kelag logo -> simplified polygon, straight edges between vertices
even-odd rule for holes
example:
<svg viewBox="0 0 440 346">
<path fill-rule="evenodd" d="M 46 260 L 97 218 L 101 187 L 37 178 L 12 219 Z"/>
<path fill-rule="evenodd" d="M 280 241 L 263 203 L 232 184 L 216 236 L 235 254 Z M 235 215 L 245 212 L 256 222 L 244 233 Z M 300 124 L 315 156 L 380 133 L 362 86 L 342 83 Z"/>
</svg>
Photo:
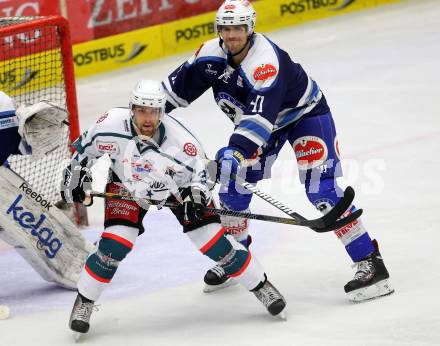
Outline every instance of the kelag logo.
<svg viewBox="0 0 440 346">
<path fill-rule="evenodd" d="M 30 230 L 30 234 L 37 240 L 37 246 L 41 247 L 44 251 L 47 258 L 54 258 L 59 250 L 62 246 L 62 242 L 54 236 L 54 232 L 49 228 L 43 226 L 46 217 L 44 214 L 40 214 L 38 220 L 32 212 L 24 210 L 19 204 L 22 199 L 23 195 L 20 194 L 10 206 L 6 212 L 7 215 L 11 214 L 14 221 L 24 230 Z"/>
<path fill-rule="evenodd" d="M 202 24 L 193 26 L 194 27 L 187 28 L 180 30 L 176 30 L 175 34 L 175 38 L 176 42 L 178 42 L 183 39 L 189 41 L 189 40 L 198 38 L 202 36 L 207 36 L 212 34 L 215 32 L 214 27 L 214 23 L 212 22 Z"/>
<path fill-rule="evenodd" d="M 340 10 L 344 9 L 354 3 L 357 0 L 342 0 L 344 1 L 336 0 L 300 0 L 296 1 L 292 1 L 288 3 L 281 4 L 280 8 L 281 16 L 292 14 L 297 14 L 319 9 L 334 6 L 341 2 L 341 5 L 335 8 L 331 8 L 331 10 Z"/>
<path fill-rule="evenodd" d="M 18 68 L 14 68 L 7 70 L 0 70 L 0 85 L 2 90 L 14 90 L 18 89 L 22 87 L 33 80 L 37 76 L 39 72 L 38 70 L 33 70 L 27 66 L 20 75 Z"/>
<path fill-rule="evenodd" d="M 143 45 L 137 42 L 131 47 L 129 54 L 126 54 L 127 50 L 125 44 L 120 44 L 112 46 L 85 52 L 86 53 L 79 53 L 74 56 L 74 60 L 75 64 L 79 66 L 86 65 L 93 63 L 100 62 L 108 60 L 113 60 L 118 63 L 124 63 L 134 59 L 142 53 L 148 46 L 148 44 Z"/>
</svg>

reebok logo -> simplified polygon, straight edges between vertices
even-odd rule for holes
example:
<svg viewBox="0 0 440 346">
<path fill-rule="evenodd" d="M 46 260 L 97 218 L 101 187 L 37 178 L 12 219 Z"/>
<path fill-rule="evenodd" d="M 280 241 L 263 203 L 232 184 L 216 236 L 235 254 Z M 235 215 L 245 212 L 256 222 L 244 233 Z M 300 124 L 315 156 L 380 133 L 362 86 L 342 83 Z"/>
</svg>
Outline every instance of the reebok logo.
<svg viewBox="0 0 440 346">
<path fill-rule="evenodd" d="M 42 195 L 33 191 L 32 189 L 27 183 L 23 182 L 20 186 L 19 189 L 20 189 L 28 196 L 33 199 L 38 203 L 44 208 L 49 211 L 50 211 L 51 206 L 52 208 L 53 206 L 50 201 L 46 200 Z"/>
</svg>

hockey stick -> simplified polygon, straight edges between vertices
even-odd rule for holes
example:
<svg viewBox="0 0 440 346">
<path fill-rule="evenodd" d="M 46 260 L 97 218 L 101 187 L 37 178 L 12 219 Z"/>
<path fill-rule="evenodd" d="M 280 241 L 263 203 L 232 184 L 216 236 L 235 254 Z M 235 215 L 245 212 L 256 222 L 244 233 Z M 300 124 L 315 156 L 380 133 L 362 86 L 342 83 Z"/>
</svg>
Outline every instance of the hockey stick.
<svg viewBox="0 0 440 346">
<path fill-rule="evenodd" d="M 359 209 L 345 217 L 340 219 L 340 218 L 347 210 L 351 205 L 355 195 L 354 189 L 350 186 L 344 191 L 344 195 L 332 209 L 328 213 L 321 217 L 313 220 L 308 220 L 279 201 L 258 189 L 256 186 L 235 177 L 235 181 L 240 185 L 291 217 L 302 222 L 302 225 L 307 226 L 318 232 L 325 229 L 330 230 L 338 229 L 351 223 L 361 216 L 364 210 Z"/>
<path fill-rule="evenodd" d="M 350 186 L 344 191 L 344 195 L 332 209 L 325 215 L 317 219 L 309 220 L 266 193 L 261 191 L 257 187 L 234 174 L 230 176 L 237 184 L 251 192 L 291 217 L 301 223 L 302 226 L 306 226 L 317 232 L 322 232 L 339 229 L 351 223 L 361 216 L 364 210 L 359 209 L 343 218 L 340 217 L 346 212 L 353 202 L 355 195 L 354 189 Z M 215 171 L 218 163 L 214 160 L 207 160 L 208 167 L 215 164 Z M 211 172 L 211 168 L 207 170 Z"/>
<path fill-rule="evenodd" d="M 206 211 L 214 214 L 238 217 L 270 222 L 293 225 L 310 227 L 309 222 L 314 220 L 305 220 L 279 217 L 275 216 L 261 214 L 247 213 L 223 209 L 211 208 L 207 207 Z M 94 191 L 90 191 L 88 194 L 88 199 L 85 204 L 90 204 L 90 198 L 96 197 L 103 198 L 109 198 L 130 201 L 146 203 L 150 205 L 158 205 L 162 207 L 177 208 L 180 204 L 173 202 L 168 202 L 170 201 L 163 202 L 142 198 L 135 197 L 128 195 L 124 195 L 106 192 L 104 193 Z M 322 233 L 330 231 L 340 228 L 337 224 L 335 224 L 336 228 L 332 225 L 325 228 L 316 227 L 315 232 Z"/>
</svg>

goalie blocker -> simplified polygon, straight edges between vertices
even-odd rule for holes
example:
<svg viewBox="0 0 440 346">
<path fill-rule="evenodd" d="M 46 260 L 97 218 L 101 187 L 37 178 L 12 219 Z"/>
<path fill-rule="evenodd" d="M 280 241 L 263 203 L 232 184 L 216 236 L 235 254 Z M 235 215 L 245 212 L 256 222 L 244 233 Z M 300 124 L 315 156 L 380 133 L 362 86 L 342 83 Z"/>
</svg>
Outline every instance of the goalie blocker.
<svg viewBox="0 0 440 346">
<path fill-rule="evenodd" d="M 70 289 L 76 289 L 76 284 L 89 252 L 94 249 L 93 245 L 87 242 L 75 226 L 64 213 L 42 195 L 33 190 L 31 186 L 11 170 L 5 167 L 0 167 L 0 185 L 3 191 L 0 197 L 1 210 L 0 215 L 0 238 L 13 247 L 46 281 L 53 282 Z"/>
</svg>

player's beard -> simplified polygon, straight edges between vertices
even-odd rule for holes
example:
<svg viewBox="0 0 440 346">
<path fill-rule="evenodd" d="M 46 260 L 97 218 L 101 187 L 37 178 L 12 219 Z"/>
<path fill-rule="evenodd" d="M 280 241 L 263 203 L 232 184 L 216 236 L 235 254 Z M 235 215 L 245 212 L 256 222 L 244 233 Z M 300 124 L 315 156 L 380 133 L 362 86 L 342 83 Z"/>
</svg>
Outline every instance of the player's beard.
<svg viewBox="0 0 440 346">
<path fill-rule="evenodd" d="M 159 124 L 159 122 L 155 123 L 151 122 L 144 122 L 143 124 L 139 124 L 136 122 L 134 122 L 135 127 L 137 133 L 141 139 L 149 139 L 153 138 L 154 135 Z M 144 125 L 148 125 L 149 126 L 144 126 Z"/>
<path fill-rule="evenodd" d="M 241 40 L 232 40 L 234 41 L 224 42 L 226 43 L 226 47 L 231 54 L 235 54 L 241 50 L 246 46 L 247 42 L 245 39 L 245 41 Z"/>
<path fill-rule="evenodd" d="M 141 134 L 148 137 L 152 138 L 154 135 L 156 128 L 156 126 L 150 123 L 151 124 L 145 124 L 141 126 L 140 131 L 141 129 Z"/>
</svg>

